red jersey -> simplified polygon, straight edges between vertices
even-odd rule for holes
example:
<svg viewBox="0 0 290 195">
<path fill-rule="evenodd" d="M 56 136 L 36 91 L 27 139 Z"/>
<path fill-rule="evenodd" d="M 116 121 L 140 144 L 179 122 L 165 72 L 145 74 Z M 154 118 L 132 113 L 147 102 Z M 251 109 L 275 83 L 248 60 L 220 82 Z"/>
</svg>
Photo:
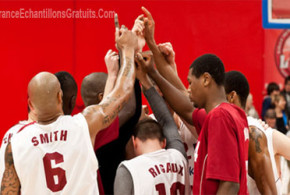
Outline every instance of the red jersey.
<svg viewBox="0 0 290 195">
<path fill-rule="evenodd" d="M 193 194 L 216 194 L 217 192 L 220 180 L 227 181 L 236 182 L 240 184 L 239 194 L 248 194 L 247 185 L 247 170 L 248 148 L 249 136 L 247 120 L 245 112 L 236 106 L 228 103 L 223 103 L 209 112 L 205 120 L 201 130 L 196 148 L 194 169 L 194 175 Z"/>
<path fill-rule="evenodd" d="M 96 151 L 97 150 L 101 147 L 113 141 L 118 138 L 119 134 L 119 120 L 118 116 L 117 116 L 114 121 L 110 124 L 110 126 L 102 130 L 96 135 L 95 140 L 94 150 Z"/>
<path fill-rule="evenodd" d="M 197 108 L 193 111 L 192 116 L 193 124 L 195 127 L 198 135 L 200 134 L 202 126 L 207 115 L 206 111 L 204 110 L 206 109 L 201 109 Z"/>
</svg>

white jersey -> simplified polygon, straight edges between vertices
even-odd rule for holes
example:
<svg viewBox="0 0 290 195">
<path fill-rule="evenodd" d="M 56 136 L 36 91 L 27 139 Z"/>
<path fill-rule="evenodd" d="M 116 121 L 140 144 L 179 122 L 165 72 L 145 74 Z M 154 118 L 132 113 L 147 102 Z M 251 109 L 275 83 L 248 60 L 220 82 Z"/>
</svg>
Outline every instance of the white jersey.
<svg viewBox="0 0 290 195">
<path fill-rule="evenodd" d="M 132 177 L 134 188 L 134 195 L 142 195 L 177 194 L 190 194 L 189 189 L 189 180 L 187 168 L 187 161 L 181 153 L 175 149 L 162 149 L 157 151 L 149 153 L 144 154 L 127 161 L 123 161 L 119 166 L 124 165 L 129 171 Z"/>
<path fill-rule="evenodd" d="M 14 163 L 15 168 L 21 184 L 21 195 L 39 194 L 44 195 L 52 194 L 73 195 L 86 194 L 91 195 L 99 194 L 97 183 L 97 176 L 98 162 L 95 155 L 89 133 L 87 122 L 82 114 L 78 114 L 74 116 L 61 116 L 54 122 L 48 125 L 32 124 L 26 127 L 20 132 L 14 135 L 11 141 Z"/>
<path fill-rule="evenodd" d="M 188 164 L 189 178 L 191 189 L 192 189 L 193 184 L 194 166 L 194 144 L 198 143 L 197 142 L 197 140 L 190 131 L 181 119 L 179 117 L 179 127 L 178 131 L 181 137 L 181 139 L 185 147 L 185 149 L 188 159 Z M 153 119 L 157 121 L 154 115 L 152 114 L 148 115 Z"/>
<path fill-rule="evenodd" d="M 278 194 L 279 195 L 281 194 L 280 188 L 281 190 L 281 181 L 278 174 L 274 154 L 273 147 L 272 134 L 273 133 L 267 132 L 272 130 L 268 130 L 270 129 L 265 130 L 258 120 L 252 117 L 249 116 L 247 117 L 248 121 L 248 125 L 250 126 L 254 126 L 256 127 L 264 133 L 267 139 L 267 144 L 270 157 L 273 171 L 274 177 Z M 248 181 L 248 186 L 249 194 L 252 195 L 260 194 L 256 185 L 255 181 L 248 175 L 247 179 Z"/>
<path fill-rule="evenodd" d="M 183 122 L 184 121 L 180 120 L 180 124 L 179 133 L 184 144 L 186 153 L 188 158 L 188 162 L 189 178 L 191 189 L 192 189 L 193 184 L 194 166 L 194 144 L 198 143 L 197 142 L 197 140 L 190 131 L 187 127 Z"/>
<path fill-rule="evenodd" d="M 3 175 L 5 168 L 5 154 L 6 148 L 11 139 L 14 134 L 18 132 L 21 128 L 27 124 L 29 123 L 26 121 L 20 121 L 20 122 L 9 129 L 5 134 L 2 140 L 2 142 L 0 150 L 0 183 L 1 183 Z M 1 190 L 1 186 L 0 184 L 0 188 Z"/>
</svg>

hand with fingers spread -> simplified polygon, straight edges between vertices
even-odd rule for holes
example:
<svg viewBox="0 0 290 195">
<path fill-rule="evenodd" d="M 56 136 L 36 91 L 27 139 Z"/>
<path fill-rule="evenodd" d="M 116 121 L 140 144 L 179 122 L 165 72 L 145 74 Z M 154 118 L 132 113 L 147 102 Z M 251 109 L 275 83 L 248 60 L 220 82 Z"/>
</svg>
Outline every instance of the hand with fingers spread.
<svg viewBox="0 0 290 195">
<path fill-rule="evenodd" d="M 107 53 L 104 60 L 105 60 L 106 68 L 107 66 L 108 75 L 116 76 L 118 75 L 119 67 L 119 56 L 117 52 L 113 51 L 110 48 Z"/>
<path fill-rule="evenodd" d="M 177 74 L 177 70 L 175 60 L 175 53 L 173 49 L 172 44 L 169 42 L 165 42 L 167 43 L 162 43 L 158 45 L 158 47 L 161 53 L 162 53 L 166 60 L 171 66 L 175 71 Z"/>
<path fill-rule="evenodd" d="M 145 45 L 144 30 L 145 26 L 144 25 L 144 15 L 142 14 L 140 15 L 139 15 L 135 21 L 134 25 L 131 31 L 137 35 L 138 39 L 138 51 L 140 51 L 140 53 Z"/>
<path fill-rule="evenodd" d="M 145 13 L 146 17 L 144 19 L 144 27 L 145 25 L 144 34 L 146 42 L 150 49 L 150 46 L 155 44 L 154 35 L 155 27 L 155 23 L 151 14 L 145 7 L 143 7 L 141 8 L 144 13 Z"/>
</svg>

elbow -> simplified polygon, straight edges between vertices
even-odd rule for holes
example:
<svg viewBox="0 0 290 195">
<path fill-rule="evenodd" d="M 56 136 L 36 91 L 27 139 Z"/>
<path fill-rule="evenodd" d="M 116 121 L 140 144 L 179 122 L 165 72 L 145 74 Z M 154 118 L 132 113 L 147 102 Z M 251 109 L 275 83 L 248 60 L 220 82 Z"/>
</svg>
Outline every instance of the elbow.
<svg viewBox="0 0 290 195">
<path fill-rule="evenodd" d="M 240 184 L 235 182 L 225 181 L 220 181 L 219 188 L 217 194 L 223 195 L 226 194 L 238 194 L 240 188 Z"/>
</svg>

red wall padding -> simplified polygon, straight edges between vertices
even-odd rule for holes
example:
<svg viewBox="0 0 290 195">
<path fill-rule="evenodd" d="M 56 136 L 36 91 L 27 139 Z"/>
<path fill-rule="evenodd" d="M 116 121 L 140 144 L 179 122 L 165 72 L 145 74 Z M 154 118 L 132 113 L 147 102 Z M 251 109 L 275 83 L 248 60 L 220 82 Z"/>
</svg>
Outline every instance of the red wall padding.
<svg viewBox="0 0 290 195">
<path fill-rule="evenodd" d="M 175 49 L 179 76 L 187 87 L 186 79 L 189 66 L 196 57 L 205 53 L 215 53 L 222 59 L 227 70 L 239 70 L 247 76 L 258 112 L 261 108 L 263 81 L 263 51 L 264 31 L 261 25 L 261 1 L 252 1 L 238 0 L 234 1 L 222 0 L 194 1 L 160 1 L 156 2 L 148 1 L 100 1 L 96 2 L 75 0 L 57 1 L 52 0 L 44 2 L 27 1 L 0 2 L 0 10 L 16 10 L 20 8 L 30 8 L 35 9 L 52 8 L 56 10 L 65 10 L 69 8 L 96 9 L 111 10 L 118 13 L 120 22 L 131 28 L 135 19 L 141 12 L 140 6 L 144 5 L 151 11 L 156 23 L 155 38 L 158 43 L 170 41 Z M 30 79 L 38 72 L 45 71 L 55 72 L 65 70 L 74 75 L 79 87 L 84 76 L 94 71 L 106 71 L 104 63 L 104 56 L 108 49 L 114 49 L 114 26 L 113 19 L 106 19 L 0 19 L 0 78 L 1 92 L 0 101 L 2 106 L 0 139 L 11 126 L 19 121 L 27 118 L 27 85 Z M 78 106 L 82 104 L 79 92 L 77 102 Z"/>
</svg>

